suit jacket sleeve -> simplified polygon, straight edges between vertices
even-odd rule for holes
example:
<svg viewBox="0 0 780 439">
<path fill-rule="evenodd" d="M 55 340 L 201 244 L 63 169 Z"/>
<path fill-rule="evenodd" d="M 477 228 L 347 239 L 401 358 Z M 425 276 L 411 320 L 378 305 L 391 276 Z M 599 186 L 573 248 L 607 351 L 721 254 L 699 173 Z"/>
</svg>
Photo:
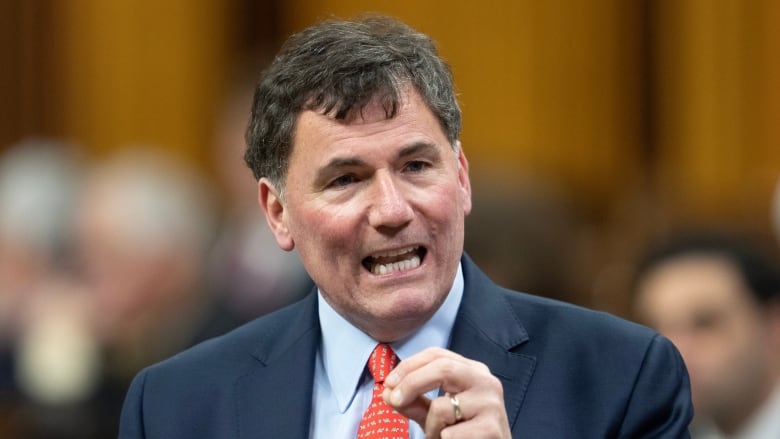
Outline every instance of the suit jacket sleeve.
<svg viewBox="0 0 780 439">
<path fill-rule="evenodd" d="M 690 398 L 690 386 L 687 371 L 683 361 L 676 349 L 669 340 L 657 334 L 647 348 L 644 360 L 637 376 L 624 418 L 619 437 L 624 438 L 689 438 L 688 424 L 693 414 Z"/>
</svg>

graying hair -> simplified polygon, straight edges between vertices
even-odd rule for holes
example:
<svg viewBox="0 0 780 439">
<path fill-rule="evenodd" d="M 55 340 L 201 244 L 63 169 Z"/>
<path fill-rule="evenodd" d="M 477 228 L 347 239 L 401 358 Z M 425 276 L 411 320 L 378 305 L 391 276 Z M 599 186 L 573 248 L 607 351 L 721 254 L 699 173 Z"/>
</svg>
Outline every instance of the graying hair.
<svg viewBox="0 0 780 439">
<path fill-rule="evenodd" d="M 411 84 L 438 120 L 453 149 L 461 131 L 461 114 L 456 97 L 450 68 L 439 56 L 434 42 L 427 36 L 392 18 L 371 15 L 354 21 L 330 20 L 322 22 L 290 37 L 269 67 L 263 74 L 256 88 L 250 121 L 246 134 L 248 148 L 244 157 L 256 179 L 267 177 L 279 192 L 283 190 L 294 139 L 294 130 L 298 115 L 305 110 L 319 111 L 323 114 L 333 114 L 338 119 L 344 119 L 353 111 L 359 111 L 376 97 L 383 106 L 389 119 L 397 114 L 403 88 Z"/>
</svg>

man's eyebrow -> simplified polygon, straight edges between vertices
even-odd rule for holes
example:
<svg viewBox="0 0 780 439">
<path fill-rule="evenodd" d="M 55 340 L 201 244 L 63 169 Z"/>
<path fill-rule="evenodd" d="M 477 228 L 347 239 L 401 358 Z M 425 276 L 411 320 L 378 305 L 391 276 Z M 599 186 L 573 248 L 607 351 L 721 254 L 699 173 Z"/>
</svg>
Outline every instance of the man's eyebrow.
<svg viewBox="0 0 780 439">
<path fill-rule="evenodd" d="M 397 157 L 402 158 L 422 153 L 439 152 L 434 144 L 428 142 L 424 142 L 420 141 L 422 142 L 417 142 L 403 148 L 398 152 Z"/>
<path fill-rule="evenodd" d="M 365 162 L 359 158 L 349 157 L 337 157 L 330 160 L 321 170 L 325 171 L 331 169 L 335 169 L 339 168 L 346 167 L 360 166 L 365 164 Z"/>
</svg>

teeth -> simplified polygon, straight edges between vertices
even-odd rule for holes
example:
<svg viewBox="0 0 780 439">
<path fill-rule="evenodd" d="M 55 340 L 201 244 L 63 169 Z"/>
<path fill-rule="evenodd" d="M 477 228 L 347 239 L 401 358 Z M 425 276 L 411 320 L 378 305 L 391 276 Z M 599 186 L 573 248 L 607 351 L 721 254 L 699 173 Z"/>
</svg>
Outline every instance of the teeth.
<svg viewBox="0 0 780 439">
<path fill-rule="evenodd" d="M 409 259 L 405 260 L 386 264 L 375 264 L 372 268 L 372 273 L 374 274 L 381 275 L 397 271 L 407 270 L 418 267 L 420 264 L 420 258 L 418 255 L 414 255 Z"/>
<path fill-rule="evenodd" d="M 408 247 L 408 248 L 392 251 L 384 253 L 379 253 L 372 256 L 374 258 L 388 257 L 392 257 L 412 252 L 417 250 L 417 247 Z"/>
</svg>

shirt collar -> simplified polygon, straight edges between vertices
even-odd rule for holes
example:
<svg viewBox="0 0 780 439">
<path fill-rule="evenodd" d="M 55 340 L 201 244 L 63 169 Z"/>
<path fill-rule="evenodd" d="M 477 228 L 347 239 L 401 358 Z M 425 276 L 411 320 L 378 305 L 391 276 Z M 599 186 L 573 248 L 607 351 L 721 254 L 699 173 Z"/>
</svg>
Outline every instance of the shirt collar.
<svg viewBox="0 0 780 439">
<path fill-rule="evenodd" d="M 338 402 L 340 412 L 345 412 L 353 400 L 365 368 L 366 363 L 377 342 L 347 321 L 330 306 L 318 290 L 318 310 L 322 334 L 320 352 L 325 372 Z M 464 285 L 461 265 L 459 265 L 452 287 L 446 299 L 429 321 L 413 334 L 407 338 L 391 344 L 391 346 L 401 361 L 429 347 L 447 347 L 450 335 L 463 294 Z"/>
</svg>

